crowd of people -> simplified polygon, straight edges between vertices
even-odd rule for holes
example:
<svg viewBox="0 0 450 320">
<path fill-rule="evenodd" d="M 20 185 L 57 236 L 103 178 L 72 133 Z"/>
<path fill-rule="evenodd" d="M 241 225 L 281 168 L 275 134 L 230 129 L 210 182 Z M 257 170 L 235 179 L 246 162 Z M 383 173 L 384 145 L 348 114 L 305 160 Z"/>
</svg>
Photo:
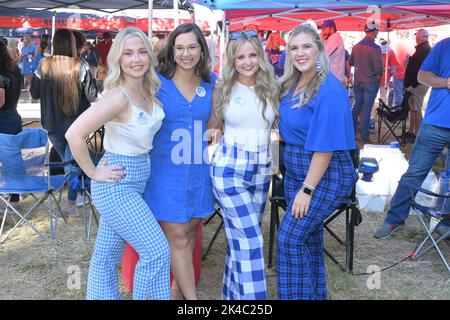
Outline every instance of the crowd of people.
<svg viewBox="0 0 450 320">
<path fill-rule="evenodd" d="M 268 299 L 261 225 L 273 170 L 271 133 L 274 128 L 285 145 L 283 157 L 286 170 L 284 178 L 287 209 L 278 232 L 276 270 L 278 299 L 327 299 L 323 241 L 324 222 L 351 193 L 358 178 L 350 154 L 359 142 L 372 143 L 369 136 L 370 119 L 375 98 L 381 88 L 381 99 L 388 99 L 384 88 L 393 76 L 393 105 L 401 103 L 404 89 L 412 93 L 410 135 L 415 141 L 407 172 L 403 175 L 384 223 L 374 236 L 379 239 L 387 238 L 403 225 L 411 206 L 410 197 L 402 182 L 421 185 L 435 160 L 450 143 L 450 119 L 447 108 L 450 102 L 450 37 L 430 48 L 427 29 L 420 29 L 416 34 L 416 51 L 403 66 L 384 42 L 377 44 L 378 26 L 370 23 L 364 26 L 365 37 L 348 52 L 333 20 L 326 20 L 319 28 L 309 23 L 299 25 L 284 38 L 277 32 L 265 39 L 255 29 L 230 33 L 226 43 L 225 63 L 219 79 L 212 69 L 206 37 L 195 23 L 181 24 L 162 42 L 152 44 L 143 32 L 133 26 L 121 30 L 114 39 L 107 32 L 96 46 L 87 41 L 82 33 L 59 28 L 50 43 L 47 37 L 41 39 L 39 48 L 35 48 L 26 36 L 21 53 L 16 56 L 0 41 L 0 128 L 2 133 L 17 134 L 21 129 L 21 119 L 16 110 L 23 76 L 33 98 L 41 100 L 41 126 L 49 132 L 49 138 L 62 160 L 74 159 L 78 166 L 67 169 L 67 173 L 76 176 L 82 170 L 92 181 L 91 188 L 94 204 L 100 213 L 100 222 L 87 280 L 86 299 L 121 299 L 116 268 L 127 242 L 137 250 L 139 259 L 134 276 L 133 299 L 197 299 L 192 253 L 194 249 L 197 229 L 203 218 L 212 214 L 216 203 L 223 217 L 227 241 L 222 297 L 229 300 Z M 102 127 L 105 131 L 104 153 L 95 154 L 88 149 L 85 138 Z M 69 213 L 76 210 L 77 190 L 68 186 Z M 422 105 L 428 88 L 432 89 L 425 116 L 422 120 Z M 356 100 L 352 106 L 348 94 L 349 83 L 353 85 Z M 389 55 L 389 70 L 384 70 L 384 55 Z M 217 144 L 212 155 L 207 154 L 210 144 Z M 442 223 L 439 232 L 446 232 L 450 227 Z M 277 51 L 281 44 L 286 48 L 283 52 Z M 170 285 L 170 271 L 174 279 Z M 17 65 L 22 62 L 21 73 Z"/>
</svg>

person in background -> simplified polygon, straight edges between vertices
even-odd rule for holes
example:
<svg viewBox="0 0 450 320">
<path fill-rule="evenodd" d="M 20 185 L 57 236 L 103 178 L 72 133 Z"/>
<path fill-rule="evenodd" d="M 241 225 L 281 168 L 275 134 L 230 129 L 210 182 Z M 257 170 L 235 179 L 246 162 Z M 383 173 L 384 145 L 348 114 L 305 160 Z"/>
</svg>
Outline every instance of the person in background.
<svg viewBox="0 0 450 320">
<path fill-rule="evenodd" d="M 33 76 L 30 92 L 33 99 L 40 99 L 41 109 L 41 126 L 48 131 L 48 136 L 58 154 L 63 161 L 72 159 L 71 151 L 64 135 L 69 127 L 81 113 L 85 111 L 96 98 L 98 90 L 95 80 L 89 72 L 87 63 L 83 63 L 78 57 L 76 52 L 75 39 L 72 32 L 66 29 L 58 29 L 54 34 L 53 56 L 45 57 Z M 65 211 L 71 215 L 79 214 L 76 207 L 77 191 L 69 181 L 68 190 L 68 203 Z M 73 179 L 79 174 L 79 170 L 75 168 L 70 168 L 66 166 L 65 170 Z"/>
<path fill-rule="evenodd" d="M 40 44 L 38 48 L 36 49 L 35 53 L 35 57 L 33 61 L 33 72 L 37 69 L 41 61 L 44 57 L 46 57 L 50 56 L 50 48 L 49 46 L 50 42 L 49 35 L 45 34 L 44 33 L 41 37 Z"/>
<path fill-rule="evenodd" d="M 398 63 L 396 59 L 395 53 L 390 47 L 385 39 L 380 39 L 380 43 L 382 54 L 383 73 L 381 78 L 380 87 L 380 98 L 387 104 L 392 98 L 388 99 L 388 95 L 393 96 L 392 89 L 389 89 L 389 84 L 396 70 L 396 67 Z M 388 64 L 386 68 L 386 58 L 388 59 Z"/>
<path fill-rule="evenodd" d="M 325 20 L 319 28 L 321 31 L 320 35 L 322 40 L 325 42 L 325 51 L 328 56 L 330 65 L 330 71 L 341 81 L 344 86 L 346 86 L 345 67 L 345 51 L 344 44 L 343 40 L 341 36 L 337 31 L 336 25 L 333 19 Z"/>
<path fill-rule="evenodd" d="M 408 218 L 412 200 L 409 185 L 418 189 L 423 183 L 437 158 L 441 155 L 443 150 L 450 147 L 450 58 L 450 36 L 437 43 L 424 60 L 418 72 L 417 82 L 432 88 L 429 100 L 424 117 L 410 156 L 408 169 L 402 176 L 391 202 L 390 208 L 384 222 L 373 235 L 377 239 L 387 239 L 395 232 L 403 228 L 406 219 Z M 445 220 L 437 226 L 438 233 L 443 235 L 450 231 L 450 222 Z M 446 172 L 450 167 L 450 153 L 448 153 L 445 168 Z"/>
<path fill-rule="evenodd" d="M 223 281 L 223 300 L 242 300 L 267 299 L 267 293 L 262 232 L 261 225 L 268 193 L 271 175 L 270 132 L 276 116 L 278 103 L 277 89 L 272 67 L 265 59 L 264 50 L 255 30 L 230 33 L 226 51 L 227 61 L 224 68 L 221 84 L 214 92 L 215 117 L 211 120 L 217 124 L 211 126 L 224 130 L 224 135 L 213 156 L 211 170 L 214 194 L 221 210 L 227 237 L 226 260 Z"/>
<path fill-rule="evenodd" d="M 108 54 L 113 42 L 112 37 L 110 33 L 106 31 L 106 32 L 103 33 L 103 39 L 97 43 L 97 44 L 95 48 L 99 54 L 100 56 L 99 60 L 99 64 L 106 64 L 107 62 L 107 58 Z"/>
<path fill-rule="evenodd" d="M 29 89 L 31 84 L 31 80 L 33 75 L 33 62 L 35 55 L 36 49 L 34 45 L 31 41 L 31 37 L 28 35 L 23 36 L 23 46 L 20 55 L 19 60 L 22 64 L 22 73 L 24 77 L 25 83 L 25 89 Z"/>
<path fill-rule="evenodd" d="M 280 123 L 279 128 L 281 136 L 286 143 L 284 154 L 285 171 L 284 186 L 287 209 L 279 228 L 276 253 L 277 291 L 279 300 L 321 300 L 327 298 L 323 240 L 324 220 L 332 214 L 338 206 L 342 204 L 351 193 L 358 176 L 348 150 L 355 149 L 355 142 L 351 111 L 347 93 L 341 82 L 329 70 L 328 58 L 318 32 L 311 24 L 304 24 L 295 28 L 290 34 L 287 48 L 288 52 L 285 67 L 285 73 L 281 81 Z"/>
<path fill-rule="evenodd" d="M 383 68 L 381 58 L 381 48 L 374 42 L 378 34 L 379 28 L 376 24 L 369 23 L 364 26 L 365 36 L 360 42 L 353 46 L 349 61 L 350 65 L 355 67 L 354 80 L 354 87 L 355 101 L 352 112 L 355 130 L 360 126 L 360 139 L 363 144 L 371 144 L 375 143 L 369 137 L 370 116 L 378 90 L 379 90 Z"/>
<path fill-rule="evenodd" d="M 129 27 L 119 32 L 108 57 L 110 72 L 105 82 L 106 91 L 102 98 L 80 116 L 67 131 L 66 136 L 75 159 L 82 169 L 92 180 L 92 191 L 93 201 L 100 214 L 100 222 L 94 250 L 91 260 L 88 277 L 86 299 L 122 299 L 119 289 L 119 281 L 116 268 L 127 241 L 137 250 L 140 257 L 134 273 L 133 299 L 170 299 L 170 258 L 168 242 L 151 211 L 142 198 L 142 194 L 151 171 L 151 166 L 149 152 L 152 148 L 152 139 L 161 126 L 165 114 L 155 96 L 160 84 L 154 69 L 157 62 L 146 35 L 137 28 Z M 95 131 L 104 125 L 105 129 L 104 143 L 106 152 L 96 168 L 90 157 L 85 140 L 90 133 Z"/>
<path fill-rule="evenodd" d="M 87 41 L 85 36 L 83 32 L 76 30 L 72 30 L 72 32 L 75 38 L 76 48 L 76 56 L 80 59 L 82 59 L 84 48 L 86 47 L 86 43 Z"/>
<path fill-rule="evenodd" d="M 99 55 L 92 43 L 88 41 L 86 41 L 85 49 L 82 54 L 82 59 L 88 63 L 89 64 L 89 68 L 92 74 L 92 75 L 96 76 L 97 68 L 99 64 Z"/>
<path fill-rule="evenodd" d="M 429 87 L 418 82 L 417 77 L 420 67 L 431 50 L 431 47 L 428 41 L 429 35 L 427 29 L 419 29 L 416 34 L 416 51 L 409 59 L 405 70 L 404 87 L 412 94 L 410 98 L 410 122 L 409 129 L 406 134 L 406 138 L 408 142 L 414 142 L 419 131 L 420 126 L 422 122 L 422 110 L 424 99 Z"/>
<path fill-rule="evenodd" d="M 170 34 L 166 46 L 159 54 L 159 75 L 161 87 L 157 94 L 157 98 L 161 103 L 166 115 L 160 130 L 154 139 L 154 150 L 150 153 L 153 170 L 144 192 L 144 199 L 161 225 L 170 243 L 171 255 L 171 270 L 173 274 L 172 295 L 174 299 L 183 298 L 187 300 L 197 299 L 193 260 L 192 256 L 198 227 L 204 217 L 211 215 L 214 211 L 214 200 L 208 162 L 203 156 L 207 151 L 208 141 L 204 138 L 212 108 L 212 94 L 215 83 L 215 75 L 211 71 L 211 60 L 205 38 L 199 27 L 191 22 L 180 25 Z"/>
<path fill-rule="evenodd" d="M 104 92 L 103 91 L 103 84 L 107 74 L 107 68 L 105 64 L 99 64 L 97 70 L 96 76 L 96 80 L 99 92 L 100 93 Z"/>
<path fill-rule="evenodd" d="M 23 80 L 23 77 L 17 65 L 9 55 L 7 47 L 4 42 L 0 41 L 0 133 L 9 134 L 14 135 L 22 131 L 22 121 L 21 117 L 17 111 L 17 107 L 20 96 L 21 88 Z M 19 202 L 19 194 L 12 194 L 10 200 L 12 202 Z"/>
</svg>

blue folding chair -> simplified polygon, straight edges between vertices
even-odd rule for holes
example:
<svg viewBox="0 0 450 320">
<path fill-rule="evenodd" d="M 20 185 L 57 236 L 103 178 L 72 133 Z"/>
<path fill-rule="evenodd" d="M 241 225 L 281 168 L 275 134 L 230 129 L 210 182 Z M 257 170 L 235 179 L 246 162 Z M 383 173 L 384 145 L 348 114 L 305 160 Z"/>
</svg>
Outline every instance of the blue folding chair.
<svg viewBox="0 0 450 320">
<path fill-rule="evenodd" d="M 16 135 L 0 134 L 0 202 L 6 205 L 3 215 L 2 223 L 0 229 L 0 244 L 2 244 L 16 229 L 24 224 L 28 225 L 37 234 L 44 240 L 48 240 L 47 236 L 40 232 L 28 219 L 31 213 L 48 199 L 48 206 L 50 221 L 50 231 L 51 237 L 55 238 L 59 212 L 66 223 L 66 220 L 62 212 L 59 202 L 55 196 L 55 192 L 59 192 L 59 200 L 61 197 L 61 191 L 64 185 L 70 178 L 66 175 L 52 175 L 50 169 L 63 167 L 71 164 L 72 161 L 57 163 L 49 163 L 49 154 L 48 135 L 46 130 L 38 128 L 28 128 Z M 9 195 L 13 194 L 31 194 L 36 200 L 26 212 L 21 212 L 14 207 L 9 200 Z M 4 235 L 3 231 L 8 213 L 17 217 L 21 219 Z M 52 199 L 55 203 L 57 208 L 54 211 Z M 41 193 L 40 197 L 35 195 Z"/>
</svg>

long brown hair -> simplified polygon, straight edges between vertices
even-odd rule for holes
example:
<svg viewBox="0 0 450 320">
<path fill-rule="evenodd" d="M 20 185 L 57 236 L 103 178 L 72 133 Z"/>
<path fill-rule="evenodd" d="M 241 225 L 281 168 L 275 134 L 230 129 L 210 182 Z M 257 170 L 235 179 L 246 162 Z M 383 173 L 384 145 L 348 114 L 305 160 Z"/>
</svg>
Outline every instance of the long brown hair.
<svg viewBox="0 0 450 320">
<path fill-rule="evenodd" d="M 6 68 L 11 71 L 14 71 L 16 68 L 17 70 L 17 66 L 14 62 L 9 53 L 5 43 L 2 41 L 0 41 L 0 66 L 2 66 Z"/>
<path fill-rule="evenodd" d="M 81 61 L 76 58 L 76 52 L 75 39 L 71 31 L 64 29 L 58 29 L 55 33 L 53 40 L 53 56 L 45 58 L 42 63 L 40 72 L 43 80 L 50 80 L 53 85 L 53 98 L 56 105 L 66 116 L 71 116 L 76 114 L 80 100 L 80 91 L 78 85 L 80 78 Z M 44 85 L 47 81 L 43 81 Z"/>
<path fill-rule="evenodd" d="M 158 54 L 159 68 L 160 73 L 169 78 L 172 78 L 175 72 L 176 66 L 174 59 L 174 47 L 176 38 L 181 34 L 193 32 L 196 35 L 197 41 L 201 48 L 202 56 L 195 69 L 195 75 L 199 77 L 204 81 L 210 83 L 212 80 L 210 74 L 211 66 L 211 60 L 206 40 L 200 28 L 195 23 L 185 23 L 180 25 L 170 33 L 166 45 Z"/>
</svg>

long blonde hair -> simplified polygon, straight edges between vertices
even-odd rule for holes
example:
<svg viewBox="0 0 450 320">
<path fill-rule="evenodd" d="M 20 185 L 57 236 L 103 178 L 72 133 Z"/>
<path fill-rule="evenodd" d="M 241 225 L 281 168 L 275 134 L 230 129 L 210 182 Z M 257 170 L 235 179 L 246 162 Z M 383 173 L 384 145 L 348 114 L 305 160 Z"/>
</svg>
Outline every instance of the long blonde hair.
<svg viewBox="0 0 450 320">
<path fill-rule="evenodd" d="M 313 79 L 308 82 L 300 91 L 298 104 L 293 107 L 299 107 L 313 99 L 318 92 L 324 80 L 329 72 L 329 61 L 324 49 L 324 44 L 321 39 L 320 36 L 315 27 L 307 23 L 298 26 L 290 32 L 288 41 L 286 59 L 283 76 L 280 80 L 280 98 L 284 96 L 293 88 L 298 84 L 302 77 L 302 73 L 294 67 L 290 52 L 290 49 L 293 38 L 302 33 L 309 35 L 313 41 L 313 45 L 318 51 L 318 60 L 321 66 L 321 71 L 316 73 Z"/>
<path fill-rule="evenodd" d="M 155 96 L 161 85 L 160 81 L 154 69 L 157 64 L 157 60 L 147 36 L 140 30 L 134 27 L 127 27 L 120 31 L 115 38 L 108 55 L 107 60 L 107 68 L 108 72 L 105 80 L 104 81 L 104 91 L 111 90 L 125 84 L 125 80 L 122 75 L 122 70 L 120 66 L 120 61 L 125 41 L 130 38 L 135 37 L 139 37 L 142 41 L 150 57 L 150 66 L 144 77 L 142 92 L 144 96 L 149 99 L 152 103 L 159 103 Z"/>
<path fill-rule="evenodd" d="M 256 81 L 254 87 L 255 92 L 262 104 L 262 115 L 264 120 L 269 124 L 269 120 L 265 116 L 268 100 L 272 105 L 277 120 L 278 116 L 278 107 L 279 103 L 278 94 L 278 87 L 274 75 L 273 68 L 266 59 L 261 42 L 257 37 L 248 37 L 244 35 L 235 40 L 229 40 L 226 50 L 226 61 L 223 69 L 221 82 L 218 87 L 219 97 L 217 104 L 214 107 L 216 116 L 218 120 L 218 128 L 222 130 L 224 122 L 224 115 L 230 100 L 231 91 L 237 80 L 238 74 L 234 64 L 235 59 L 242 45 L 248 42 L 252 44 L 259 56 L 259 67 L 256 73 Z"/>
</svg>

